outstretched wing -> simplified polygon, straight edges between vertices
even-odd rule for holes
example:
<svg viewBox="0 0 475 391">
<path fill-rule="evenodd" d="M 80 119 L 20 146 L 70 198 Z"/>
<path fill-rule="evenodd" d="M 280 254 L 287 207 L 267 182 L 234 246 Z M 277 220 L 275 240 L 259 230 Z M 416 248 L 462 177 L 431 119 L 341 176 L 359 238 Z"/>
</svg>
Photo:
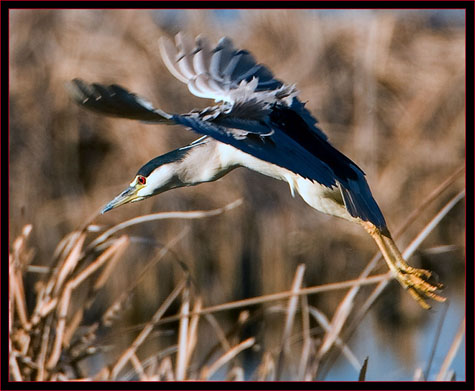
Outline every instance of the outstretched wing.
<svg viewBox="0 0 475 391">
<path fill-rule="evenodd" d="M 274 78 L 272 72 L 263 65 L 257 63 L 253 56 L 246 50 L 239 50 L 234 47 L 232 41 L 226 37 L 222 38 L 212 50 L 208 41 L 202 36 L 197 37 L 194 44 L 184 33 L 178 33 L 175 38 L 176 46 L 167 38 L 160 39 L 160 50 L 163 61 L 171 73 L 179 80 L 187 85 L 191 93 L 197 96 L 232 103 L 240 97 L 239 90 L 251 89 L 255 92 L 286 90 L 293 90 L 291 86 L 286 86 L 280 81 Z M 248 86 L 253 80 L 257 81 L 255 85 Z"/>
<path fill-rule="evenodd" d="M 199 97 L 208 98 L 233 104 L 249 101 L 271 103 L 282 103 L 291 107 L 305 120 L 309 129 L 325 140 L 328 138 L 316 125 L 317 121 L 297 98 L 298 90 L 293 86 L 284 84 L 273 76 L 272 72 L 262 64 L 258 64 L 254 58 L 248 51 L 235 48 L 231 40 L 225 37 L 220 40 L 215 48 L 211 49 L 207 40 L 201 36 L 197 37 L 194 45 L 190 38 L 182 33 L 178 33 L 175 37 L 176 46 L 167 38 L 160 39 L 160 49 L 162 58 L 169 71 L 179 80 L 187 85 L 191 93 Z"/>
<path fill-rule="evenodd" d="M 105 86 L 97 83 L 89 84 L 77 78 L 66 84 L 66 87 L 70 95 L 77 103 L 86 108 L 104 114 L 119 117 L 157 123 L 161 122 L 165 123 L 169 122 L 171 116 L 159 109 L 154 108 L 148 101 L 136 95 L 117 85 L 113 85 Z"/>
</svg>

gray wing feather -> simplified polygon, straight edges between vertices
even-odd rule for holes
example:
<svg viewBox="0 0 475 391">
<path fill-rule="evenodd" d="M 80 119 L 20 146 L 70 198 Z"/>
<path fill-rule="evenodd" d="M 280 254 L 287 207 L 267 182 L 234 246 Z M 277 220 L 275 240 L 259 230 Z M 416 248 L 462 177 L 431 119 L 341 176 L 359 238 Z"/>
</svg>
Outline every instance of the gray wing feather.
<svg viewBox="0 0 475 391">
<path fill-rule="evenodd" d="M 241 50 L 239 54 L 234 57 L 239 58 L 239 60 L 232 71 L 229 66 L 225 71 L 230 73 L 232 79 L 238 82 L 245 79 L 253 74 L 252 70 L 255 66 L 256 71 L 258 66 L 257 66 L 255 61 L 251 54 L 247 51 Z"/>
<path fill-rule="evenodd" d="M 256 92 L 268 92 L 270 98 L 277 96 L 273 92 L 285 87 L 282 82 L 274 78 L 273 74 L 265 66 L 258 64 L 249 52 L 236 49 L 230 39 L 225 37 L 220 40 L 215 48 L 211 49 L 207 40 L 198 35 L 194 48 L 191 41 L 185 34 L 179 33 L 175 38 L 176 46 L 168 39 L 164 38 L 160 39 L 160 52 L 165 64 L 171 73 L 179 80 L 187 84 L 190 92 L 199 97 L 210 98 L 219 101 L 233 102 L 239 97 L 248 96 L 248 94 L 239 94 L 240 89 L 249 90 L 249 85 L 254 79 L 258 81 L 252 86 Z"/>
<path fill-rule="evenodd" d="M 193 83 L 194 82 L 197 88 L 201 91 L 203 95 L 201 96 L 205 97 L 209 97 L 209 93 L 218 94 L 223 91 L 225 91 L 225 87 L 224 87 L 214 80 L 207 77 L 203 74 L 199 74 L 195 79 L 190 81 L 189 83 Z"/>
<path fill-rule="evenodd" d="M 178 66 L 178 60 L 179 62 L 178 54 L 176 48 L 171 41 L 164 39 L 160 40 L 160 50 L 162 58 L 166 66 L 172 75 L 182 82 L 187 84 L 189 79 L 182 74 Z"/>
<path fill-rule="evenodd" d="M 193 44 L 189 37 L 184 34 L 178 33 L 175 38 L 178 51 L 177 65 L 179 69 L 184 77 L 189 80 L 195 76 L 195 71 L 194 69 L 192 56 L 188 55 L 192 52 Z"/>
<path fill-rule="evenodd" d="M 193 63 L 194 69 L 197 75 L 203 74 L 208 71 L 210 66 L 211 51 L 208 40 L 201 36 L 196 37 L 196 47 L 194 51 L 193 59 Z"/>
<path fill-rule="evenodd" d="M 212 52 L 210 67 L 210 74 L 213 79 L 221 81 L 224 81 L 224 71 L 227 65 L 231 60 L 235 51 L 232 42 L 229 38 L 225 37 L 220 40 L 216 48 Z"/>
<path fill-rule="evenodd" d="M 232 57 L 222 72 L 224 79 L 230 81 L 234 71 L 236 68 L 241 59 L 241 54 L 237 54 Z"/>
</svg>

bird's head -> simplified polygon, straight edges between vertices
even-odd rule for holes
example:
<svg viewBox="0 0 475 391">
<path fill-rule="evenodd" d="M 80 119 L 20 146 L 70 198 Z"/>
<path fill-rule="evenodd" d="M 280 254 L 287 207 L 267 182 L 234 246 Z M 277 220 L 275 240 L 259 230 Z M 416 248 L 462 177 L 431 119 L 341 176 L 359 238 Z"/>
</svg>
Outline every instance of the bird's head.
<svg viewBox="0 0 475 391">
<path fill-rule="evenodd" d="M 187 151 L 179 149 L 153 159 L 140 168 L 133 180 L 127 188 L 111 201 L 102 209 L 101 214 L 128 203 L 137 202 L 174 188 L 187 185 L 180 180 L 179 175 L 180 164 Z"/>
</svg>

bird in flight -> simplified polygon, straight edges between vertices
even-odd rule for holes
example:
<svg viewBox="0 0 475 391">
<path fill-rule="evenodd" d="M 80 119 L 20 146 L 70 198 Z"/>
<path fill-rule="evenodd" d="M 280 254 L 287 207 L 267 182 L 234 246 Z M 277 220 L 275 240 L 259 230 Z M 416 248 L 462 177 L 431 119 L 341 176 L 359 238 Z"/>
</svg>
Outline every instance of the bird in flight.
<svg viewBox="0 0 475 391">
<path fill-rule="evenodd" d="M 182 114 L 170 114 L 153 106 L 150 102 L 117 85 L 89 84 L 79 79 L 72 80 L 68 85 L 69 93 L 77 103 L 86 108 L 103 114 L 155 123 L 183 126 L 199 134 L 200 138 L 188 145 L 152 159 L 140 168 L 128 187 L 104 207 L 102 213 L 124 204 L 143 200 L 171 189 L 214 181 L 238 167 L 244 167 L 288 183 L 292 195 L 298 193 L 306 203 L 318 211 L 360 224 L 374 239 L 394 276 L 422 307 L 428 309 L 427 298 L 442 302 L 446 299 L 436 293 L 443 285 L 429 283 L 430 271 L 411 267 L 406 263 L 391 236 L 382 213 L 371 193 L 363 172 L 357 165 L 328 142 L 327 137 L 317 125 L 317 121 L 298 98 L 298 92 L 294 85 L 287 85 L 275 78 L 268 68 L 258 63 L 248 51 L 236 49 L 230 39 L 223 37 L 213 49 L 204 37 L 198 36 L 194 42 L 180 32 L 175 38 L 175 45 L 164 37 L 160 42 L 160 52 L 166 67 L 180 81 L 186 84 L 190 92 L 198 97 L 214 99 L 216 105 Z"/>
</svg>

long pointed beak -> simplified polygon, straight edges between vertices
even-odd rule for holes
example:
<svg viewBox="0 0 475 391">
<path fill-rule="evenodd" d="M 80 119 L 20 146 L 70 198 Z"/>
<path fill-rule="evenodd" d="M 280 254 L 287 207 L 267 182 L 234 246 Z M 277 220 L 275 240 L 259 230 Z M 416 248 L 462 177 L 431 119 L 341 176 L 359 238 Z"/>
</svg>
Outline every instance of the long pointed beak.
<svg viewBox="0 0 475 391">
<path fill-rule="evenodd" d="M 137 197 L 136 194 L 138 190 L 137 188 L 133 187 L 129 187 L 111 201 L 102 209 L 101 213 L 103 214 L 108 211 L 122 205 L 135 201 L 142 199 L 142 197 Z"/>
</svg>

